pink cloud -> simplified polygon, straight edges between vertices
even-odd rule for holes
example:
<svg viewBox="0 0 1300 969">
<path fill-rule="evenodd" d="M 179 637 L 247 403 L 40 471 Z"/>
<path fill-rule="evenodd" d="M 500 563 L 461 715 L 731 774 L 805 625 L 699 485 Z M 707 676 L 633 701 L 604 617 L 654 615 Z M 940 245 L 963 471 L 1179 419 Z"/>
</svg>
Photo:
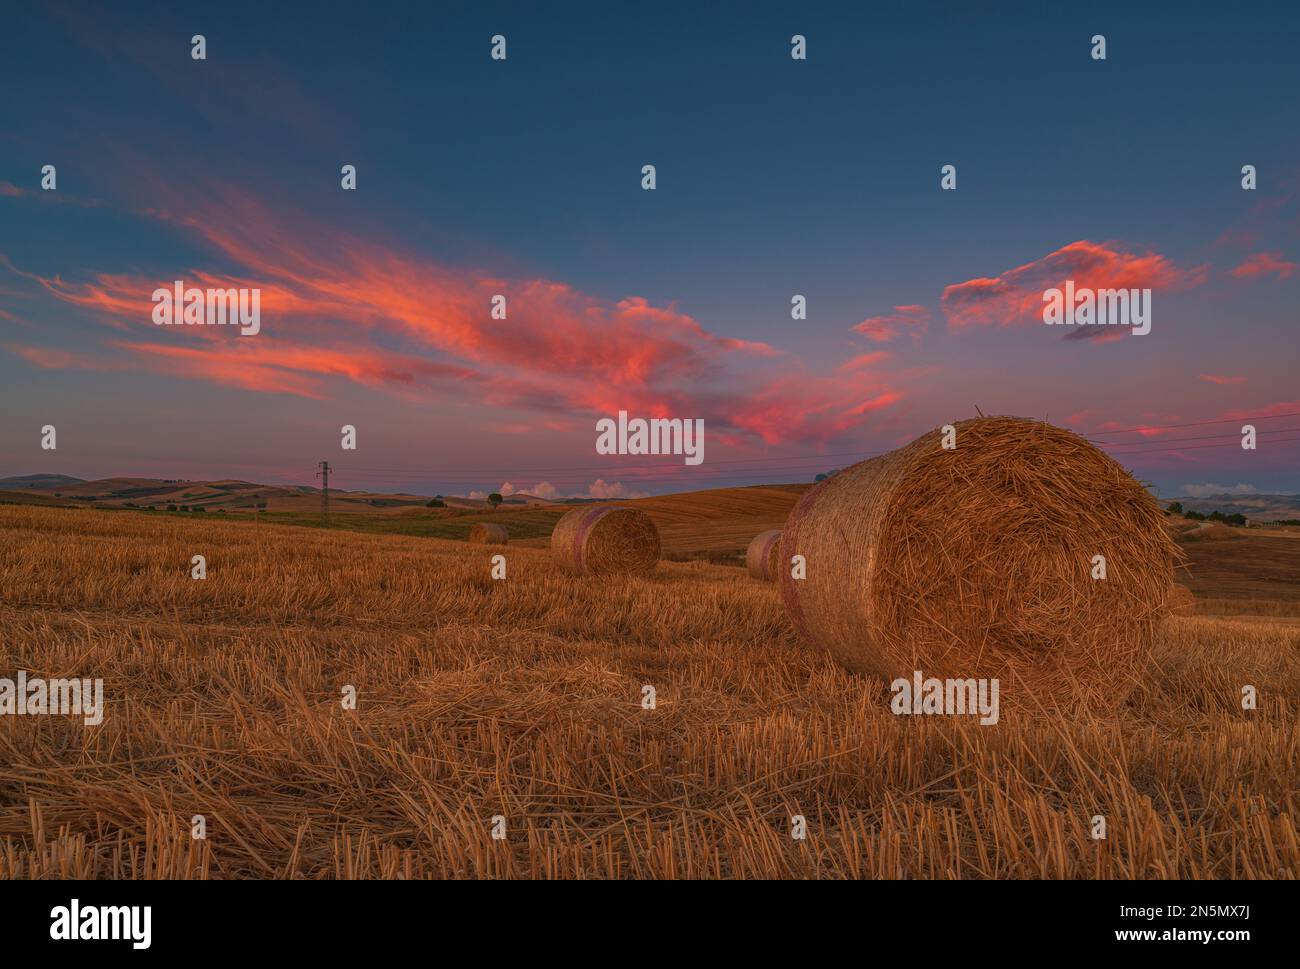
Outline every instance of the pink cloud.
<svg viewBox="0 0 1300 969">
<path fill-rule="evenodd" d="M 1063 287 L 1067 280 L 1073 280 L 1077 288 L 1105 289 L 1116 288 L 1148 288 L 1161 291 L 1185 289 L 1201 284 L 1206 278 L 1205 266 L 1182 270 L 1165 256 L 1153 252 L 1137 253 L 1122 248 L 1116 243 L 1095 243 L 1080 239 L 1035 261 L 1013 268 L 994 277 L 980 277 L 946 287 L 942 296 L 942 310 L 952 328 L 1025 325 L 1042 322 L 1043 293 L 1046 289 Z M 1098 340 L 1115 339 L 1115 333 L 1107 328 L 1095 327 L 1081 331 L 1088 337 L 1096 330 Z"/>
<path fill-rule="evenodd" d="M 1200 374 L 1198 379 L 1217 385 L 1232 385 L 1247 383 L 1247 378 L 1243 376 L 1227 376 L 1204 374 Z"/>
<path fill-rule="evenodd" d="M 839 365 L 838 370 L 842 372 L 865 368 L 892 358 L 892 354 L 886 351 L 876 351 L 855 356 L 845 361 Z"/>
<path fill-rule="evenodd" d="M 1161 435 L 1170 433 L 1170 425 L 1181 423 L 1177 417 L 1171 415 L 1159 417 L 1156 419 L 1167 421 L 1164 425 L 1140 424 L 1136 425 L 1120 421 L 1107 421 L 1096 426 L 1096 432 L 1114 434 L 1119 432 L 1136 434 L 1142 437 L 1157 437 Z"/>
<path fill-rule="evenodd" d="M 44 369 L 81 369 L 103 371 L 121 370 L 128 369 L 127 365 L 117 364 L 98 355 L 38 346 L 11 344 L 6 344 L 6 349 L 33 364 Z"/>
<path fill-rule="evenodd" d="M 1223 414 L 1223 418 L 1234 420 L 1300 414 L 1300 400 L 1284 401 L 1262 406 L 1228 411 Z"/>
<path fill-rule="evenodd" d="M 910 333 L 915 343 L 926 332 L 930 319 L 930 311 L 924 306 L 909 304 L 894 307 L 894 312 L 890 314 L 870 317 L 857 324 L 853 329 L 875 342 L 891 342 L 904 333 Z"/>
<path fill-rule="evenodd" d="M 81 198 L 64 191 L 54 190 L 36 190 L 24 188 L 5 180 L 0 180 L 0 198 L 23 198 L 34 199 L 38 198 L 48 202 L 73 205 L 84 207 L 99 207 L 101 203 L 97 200 Z"/>
<path fill-rule="evenodd" d="M 1244 279 L 1257 279 L 1272 274 L 1281 279 L 1289 278 L 1300 268 L 1300 264 L 1282 259 L 1281 252 L 1260 252 L 1252 254 L 1230 272 L 1233 277 Z"/>
<path fill-rule="evenodd" d="M 675 304 L 658 305 L 639 295 L 608 301 L 560 282 L 536 277 L 505 278 L 487 271 L 446 266 L 411 251 L 333 229 L 300 215 L 271 211 L 258 200 L 233 187 L 207 185 L 179 195 L 159 185 L 149 217 L 200 239 L 236 268 L 226 274 L 181 266 L 152 276 L 100 272 L 80 281 L 20 273 L 63 302 L 79 307 L 118 332 L 107 346 L 125 360 L 154 371 L 240 388 L 314 398 L 330 397 L 340 380 L 380 388 L 409 397 L 463 396 L 467 382 L 481 405 L 532 411 L 541 425 L 564 426 L 576 415 L 611 415 L 622 409 L 641 416 L 704 417 L 717 440 L 824 440 L 865 423 L 871 413 L 901 398 L 901 392 L 847 369 L 826 377 L 809 375 L 770 345 L 711 332 Z M 151 320 L 151 293 L 177 279 L 198 287 L 240 287 L 261 289 L 262 333 L 244 338 L 226 327 L 156 327 Z M 491 299 L 498 293 L 507 298 L 507 319 L 491 319 Z M 916 307 L 901 307 L 911 326 L 916 327 Z"/>
</svg>

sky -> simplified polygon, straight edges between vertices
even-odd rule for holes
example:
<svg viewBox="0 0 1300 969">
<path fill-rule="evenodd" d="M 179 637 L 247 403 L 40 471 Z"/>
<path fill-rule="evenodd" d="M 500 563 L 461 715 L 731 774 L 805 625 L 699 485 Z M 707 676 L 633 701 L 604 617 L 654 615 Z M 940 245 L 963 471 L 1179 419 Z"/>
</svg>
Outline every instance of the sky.
<svg viewBox="0 0 1300 969">
<path fill-rule="evenodd" d="M 495 491 L 603 498 L 809 479 L 979 412 L 1045 419 L 1093 439 L 1162 495 L 1300 491 L 1300 58 L 1300 11 L 1292 4 L 1197 10 L 1197 5 L 999 4 L 994 12 L 957 4 L 420 4 L 180 4 L 8 6 L 0 53 L 0 471 L 310 483 L 318 461 L 330 460 L 337 488 L 455 494 Z M 151 294 L 179 279 L 190 286 L 259 289 L 262 327 L 252 336 L 226 326 L 155 326 Z M 1078 287 L 1151 289 L 1151 329 L 1044 325 L 1043 292 L 1069 279 Z M 596 453 L 596 421 L 619 414 L 704 421 L 705 459 Z M 1244 423 L 1257 427 L 1257 448 L 1239 446 Z M 356 190 L 342 189 L 342 166 L 356 166 Z M 942 166 L 956 167 L 956 190 L 941 188 Z M 356 450 L 341 448 L 342 426 L 356 427 Z M 791 58 L 793 35 L 806 37 L 806 59 Z M 56 450 L 41 448 L 45 425 L 56 427 Z M 1255 166 L 1256 188 L 1243 190 L 1243 165 Z M 506 319 L 492 318 L 493 296 L 505 296 Z M 794 296 L 806 298 L 806 319 L 791 318 Z M 655 165 L 655 189 L 643 189 L 643 165 Z M 44 165 L 55 165 L 56 188 L 42 188 Z M 206 59 L 192 57 L 193 35 L 204 35 Z M 494 35 L 505 37 L 505 59 L 491 57 Z"/>
</svg>

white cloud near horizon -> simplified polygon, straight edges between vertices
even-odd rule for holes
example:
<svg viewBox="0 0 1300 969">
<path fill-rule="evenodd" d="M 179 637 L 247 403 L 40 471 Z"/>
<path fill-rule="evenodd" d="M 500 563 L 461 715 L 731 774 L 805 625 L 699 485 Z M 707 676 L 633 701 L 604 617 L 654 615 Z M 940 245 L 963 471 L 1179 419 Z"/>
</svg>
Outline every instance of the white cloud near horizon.
<svg viewBox="0 0 1300 969">
<path fill-rule="evenodd" d="M 1182 486 L 1181 494 L 1192 498 L 1205 498 L 1222 495 L 1249 495 L 1258 493 L 1258 489 L 1250 484 L 1242 483 L 1232 486 L 1210 483 L 1202 484 L 1188 484 Z"/>
</svg>

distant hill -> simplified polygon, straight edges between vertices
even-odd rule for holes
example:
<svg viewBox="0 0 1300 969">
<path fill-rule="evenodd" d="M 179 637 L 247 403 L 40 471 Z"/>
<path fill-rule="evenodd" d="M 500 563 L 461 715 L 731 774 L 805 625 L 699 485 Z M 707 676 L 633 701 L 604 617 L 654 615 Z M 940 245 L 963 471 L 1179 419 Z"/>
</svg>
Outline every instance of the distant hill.
<svg viewBox="0 0 1300 969">
<path fill-rule="evenodd" d="M 7 492 L 6 501 L 27 503 L 92 504 L 114 507 L 184 505 L 209 509 L 248 510 L 263 507 L 268 511 L 310 513 L 320 508 L 320 488 L 300 485 L 267 485 L 235 479 L 199 480 L 122 477 L 88 480 L 63 475 L 33 474 L 0 479 L 0 488 Z M 330 488 L 330 509 L 340 512 L 365 512 L 424 507 L 432 496 L 401 493 L 341 490 Z M 565 503 L 521 492 L 505 497 L 503 505 L 516 508 L 557 506 Z M 447 496 L 443 498 L 447 508 L 485 510 L 490 507 L 485 499 Z"/>
<path fill-rule="evenodd" d="M 1181 503 L 1183 508 L 1203 514 L 1219 511 L 1226 515 L 1240 514 L 1253 521 L 1270 521 L 1300 519 L 1300 495 L 1256 494 L 1225 494 L 1197 498 L 1183 497 L 1171 499 Z"/>
<path fill-rule="evenodd" d="M 31 474 L 19 476 L 0 478 L 0 490 L 31 489 L 57 489 L 61 487 L 82 483 L 84 479 L 58 474 Z"/>
<path fill-rule="evenodd" d="M 548 499 L 523 492 L 515 492 L 504 499 L 503 504 L 555 505 L 561 502 L 553 499 Z"/>
<path fill-rule="evenodd" d="M 123 477 L 89 480 L 60 475 L 27 475 L 3 479 L 4 500 L 43 504 L 100 505 L 112 507 L 164 507 L 173 505 L 212 510 L 252 510 L 258 508 L 280 512 L 310 512 L 320 508 L 320 490 L 312 487 L 266 485 L 231 479 L 212 481 Z M 374 511 L 423 505 L 429 500 L 426 496 L 330 490 L 330 506 L 337 511 Z M 474 508 L 485 503 L 473 503 Z"/>
</svg>

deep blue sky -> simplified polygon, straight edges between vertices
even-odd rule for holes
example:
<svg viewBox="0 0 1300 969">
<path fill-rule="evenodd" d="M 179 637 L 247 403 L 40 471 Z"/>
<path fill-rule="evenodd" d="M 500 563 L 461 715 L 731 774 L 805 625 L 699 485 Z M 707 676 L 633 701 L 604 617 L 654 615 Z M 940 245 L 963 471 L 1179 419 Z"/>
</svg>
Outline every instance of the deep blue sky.
<svg viewBox="0 0 1300 969">
<path fill-rule="evenodd" d="M 189 270 L 251 275 L 229 252 L 148 213 L 161 207 L 179 217 L 215 183 L 236 188 L 307 239 L 306 220 L 456 274 L 554 281 L 609 305 L 633 295 L 688 316 L 713 335 L 770 344 L 781 357 L 709 361 L 719 368 L 654 375 L 628 397 L 632 407 L 669 393 L 718 428 L 717 460 L 877 451 L 979 407 L 1054 419 L 1090 432 L 1260 413 L 1300 398 L 1294 380 L 1297 273 L 1231 274 L 1257 252 L 1299 260 L 1295 191 L 1300 170 L 1300 15 L 1293 4 L 1230 9 L 1184 5 L 918 5 L 662 4 L 318 5 L 123 4 L 109 19 L 89 4 L 50 10 L 11 4 L 0 49 L 0 180 L 17 190 L 0 199 L 0 294 L 0 376 L 5 409 L 0 470 L 297 478 L 329 450 L 343 421 L 367 428 L 356 469 L 430 469 L 448 449 L 479 469 L 597 466 L 590 423 L 603 414 L 556 385 L 564 365 L 540 367 L 555 395 L 535 433 L 494 433 L 538 420 L 536 395 L 468 399 L 453 386 L 419 392 L 325 374 L 325 398 L 245 388 L 125 357 L 106 341 L 171 339 L 140 317 L 121 319 L 51 294 L 34 276 L 82 285 L 105 273 L 164 283 Z M 1205 266 L 1205 279 L 1162 292 L 1152 336 L 1103 345 L 1048 339 L 1041 326 L 955 327 L 940 303 L 944 288 L 1033 263 L 1080 239 L 1136 255 L 1155 252 L 1185 273 Z M 883 392 L 899 399 L 852 426 L 804 426 L 758 439 L 711 393 L 833 376 L 848 357 L 887 350 L 872 386 L 823 388 L 835 409 Z M 1168 492 L 1205 481 L 1298 491 L 1293 446 L 1258 455 L 1207 449 L 1126 461 Z M 399 353 L 527 378 L 528 366 L 432 340 L 418 346 L 382 326 L 362 342 Z M 851 328 L 903 304 L 927 308 L 925 337 L 871 343 Z M 350 484 L 449 491 L 498 486 L 500 480 L 376 472 Z M 745 480 L 745 474 L 700 479 L 665 465 L 679 480 L 646 482 L 650 491 Z M 58 455 L 31 451 L 37 424 L 68 428 Z M 58 163 L 60 205 L 35 193 L 41 164 Z M 1260 191 L 1241 192 L 1238 171 L 1246 161 L 1259 167 Z M 338 190 L 341 163 L 359 166 L 359 192 Z M 942 163 L 958 165 L 958 192 L 937 190 Z M 809 321 L 789 320 L 790 294 L 809 296 Z M 295 340 L 340 345 L 340 334 L 298 330 Z M 808 36 L 808 61 L 789 59 L 791 34 Z M 658 191 L 640 192 L 639 168 L 657 165 Z M 487 57 L 492 34 L 507 35 L 508 61 Z M 190 60 L 190 34 L 207 36 L 208 61 Z M 1093 33 L 1107 35 L 1107 61 L 1088 57 Z M 51 349 L 81 353 L 81 363 L 51 363 Z M 577 470 L 558 489 L 582 491 Z M 546 329 L 541 310 L 523 325 Z"/>
</svg>

